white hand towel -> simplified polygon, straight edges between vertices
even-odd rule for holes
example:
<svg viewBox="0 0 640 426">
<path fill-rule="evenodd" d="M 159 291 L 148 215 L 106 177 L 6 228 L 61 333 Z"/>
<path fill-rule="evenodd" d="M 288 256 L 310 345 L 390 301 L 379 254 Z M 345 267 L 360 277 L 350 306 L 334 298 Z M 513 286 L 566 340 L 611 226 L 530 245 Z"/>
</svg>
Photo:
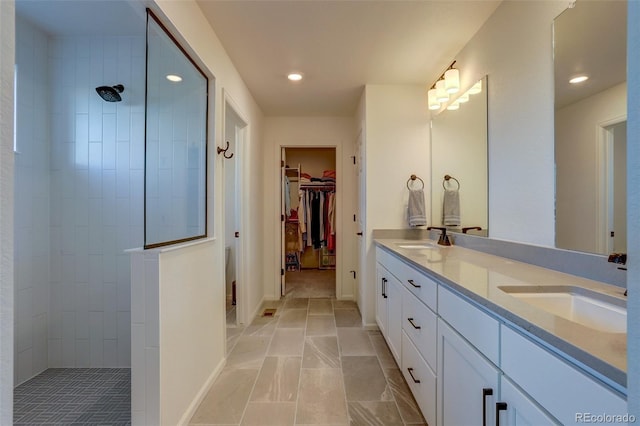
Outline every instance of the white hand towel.
<svg viewBox="0 0 640 426">
<path fill-rule="evenodd" d="M 460 226 L 461 222 L 460 217 L 460 205 L 459 194 L 458 190 L 445 190 L 443 200 L 443 224 L 446 226 Z"/>
<path fill-rule="evenodd" d="M 408 210 L 408 222 L 411 227 L 422 226 L 426 225 L 427 221 L 426 220 L 424 191 L 421 189 L 412 189 L 409 191 Z"/>
</svg>

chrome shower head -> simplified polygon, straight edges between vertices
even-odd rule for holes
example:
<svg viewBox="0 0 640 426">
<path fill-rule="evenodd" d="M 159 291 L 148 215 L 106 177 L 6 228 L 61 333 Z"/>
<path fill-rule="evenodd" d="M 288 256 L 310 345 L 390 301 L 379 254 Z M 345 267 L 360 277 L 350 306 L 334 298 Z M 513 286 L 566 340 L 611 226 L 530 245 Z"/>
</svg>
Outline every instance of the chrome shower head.
<svg viewBox="0 0 640 426">
<path fill-rule="evenodd" d="M 124 90 L 124 86 L 120 84 L 113 86 L 101 86 L 96 88 L 96 91 L 101 98 L 108 102 L 118 102 L 122 100 L 120 95 Z"/>
</svg>

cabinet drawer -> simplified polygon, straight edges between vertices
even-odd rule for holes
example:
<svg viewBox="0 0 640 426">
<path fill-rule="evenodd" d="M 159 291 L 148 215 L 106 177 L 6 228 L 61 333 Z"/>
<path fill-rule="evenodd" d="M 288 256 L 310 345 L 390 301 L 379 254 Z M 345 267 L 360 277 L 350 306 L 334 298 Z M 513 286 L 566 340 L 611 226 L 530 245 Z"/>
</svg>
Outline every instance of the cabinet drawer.
<svg viewBox="0 0 640 426">
<path fill-rule="evenodd" d="M 436 425 L 436 376 L 426 362 L 420 355 L 417 349 L 408 337 L 406 333 L 402 332 L 402 371 L 406 381 L 428 424 L 431 425 Z"/>
<path fill-rule="evenodd" d="M 392 274 L 399 279 L 402 284 L 435 312 L 437 312 L 437 283 L 426 275 L 388 252 L 381 248 L 376 247 L 376 261 L 383 266 Z"/>
<path fill-rule="evenodd" d="M 437 361 L 437 316 L 425 305 L 420 301 L 407 289 L 403 287 L 402 316 L 402 328 L 434 372 L 436 371 Z"/>
<path fill-rule="evenodd" d="M 581 413 L 592 413 L 612 415 L 623 415 L 627 413 L 627 405 L 626 400 L 556 355 L 552 353 L 510 328 L 503 325 L 501 333 L 501 343 L 502 371 L 563 424 L 574 424 L 581 423 L 577 417 Z M 544 378 L 553 378 L 553 380 L 543 379 Z"/>
<path fill-rule="evenodd" d="M 410 266 L 404 263 L 403 262 L 398 270 L 398 278 L 410 292 L 416 296 L 421 301 L 435 312 L 437 312 L 437 283 L 429 277 Z"/>
<path fill-rule="evenodd" d="M 484 355 L 496 365 L 499 365 L 499 334 L 500 330 L 498 321 L 452 292 L 440 286 L 438 293 L 438 312 L 440 316 Z"/>
</svg>

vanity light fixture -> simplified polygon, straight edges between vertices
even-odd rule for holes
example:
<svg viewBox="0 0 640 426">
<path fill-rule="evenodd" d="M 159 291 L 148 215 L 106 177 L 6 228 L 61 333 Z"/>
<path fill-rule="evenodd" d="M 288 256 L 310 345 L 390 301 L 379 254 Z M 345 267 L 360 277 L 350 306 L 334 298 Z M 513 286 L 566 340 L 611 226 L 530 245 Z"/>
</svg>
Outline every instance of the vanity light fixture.
<svg viewBox="0 0 640 426">
<path fill-rule="evenodd" d="M 436 84 L 436 97 L 437 101 L 443 103 L 443 102 L 447 102 L 449 99 L 449 93 L 446 91 L 445 86 L 445 81 L 443 80 L 439 80 Z"/>
<path fill-rule="evenodd" d="M 588 80 L 589 77 L 586 75 L 580 75 L 575 77 L 574 77 L 569 80 L 569 83 L 574 84 L 582 83 L 583 82 L 587 80 Z"/>
<path fill-rule="evenodd" d="M 469 90 L 468 93 L 471 95 L 477 94 L 482 92 L 482 80 L 480 80 L 474 84 Z"/>
<path fill-rule="evenodd" d="M 453 67 L 457 61 L 453 61 L 449 67 L 445 71 L 431 87 L 428 93 L 428 106 L 430 110 L 436 110 L 440 109 L 442 103 L 448 102 L 450 99 L 450 95 L 456 93 L 460 90 L 459 70 Z"/>
<path fill-rule="evenodd" d="M 456 100 L 456 102 L 461 103 L 465 103 L 469 101 L 470 97 L 470 95 L 468 91 L 460 95 Z"/>
<path fill-rule="evenodd" d="M 178 82 L 182 81 L 182 77 L 181 77 L 178 75 L 172 74 L 170 74 L 166 76 L 166 79 L 172 82 Z"/>
<path fill-rule="evenodd" d="M 458 99 L 447 106 L 447 110 L 458 110 L 460 107 L 460 103 L 459 105 Z"/>
<path fill-rule="evenodd" d="M 298 81 L 302 80 L 303 77 L 301 73 L 294 72 L 296 73 L 291 73 L 287 75 L 287 78 L 291 81 L 297 82 Z"/>
</svg>

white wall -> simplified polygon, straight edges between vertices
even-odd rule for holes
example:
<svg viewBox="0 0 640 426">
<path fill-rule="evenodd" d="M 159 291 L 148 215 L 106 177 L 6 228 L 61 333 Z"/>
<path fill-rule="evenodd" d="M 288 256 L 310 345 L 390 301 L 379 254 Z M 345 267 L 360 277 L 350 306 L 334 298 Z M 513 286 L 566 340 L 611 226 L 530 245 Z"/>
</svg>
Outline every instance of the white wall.
<svg viewBox="0 0 640 426">
<path fill-rule="evenodd" d="M 48 52 L 48 42 L 46 34 L 24 20 L 16 17 L 17 108 L 17 153 L 15 157 L 15 265 L 15 315 L 16 339 L 14 368 L 16 385 L 23 382 L 45 370 L 48 366 L 47 356 L 49 301 L 50 234 L 49 229 L 49 161 L 49 126 L 48 107 L 49 101 Z"/>
<path fill-rule="evenodd" d="M 132 425 L 170 425 L 185 424 L 193 413 L 217 374 L 224 364 L 224 327 L 213 327 L 209 325 L 224 323 L 224 303 L 216 293 L 220 290 L 211 285 L 210 278 L 216 267 L 210 260 L 214 255 L 215 241 L 209 239 L 153 250 L 137 250 L 132 252 L 132 295 L 135 306 L 132 316 L 132 332 L 135 338 L 132 344 Z"/>
<path fill-rule="evenodd" d="M 14 190 L 13 119 L 13 85 L 15 57 L 14 52 L 14 40 L 15 34 L 14 21 L 14 0 L 0 1 L 0 424 L 13 424 L 14 351 L 14 272 L 13 261 L 14 225 L 13 220 L 14 202 L 13 198 Z"/>
<path fill-rule="evenodd" d="M 616 119 L 625 119 L 627 112 L 627 84 L 623 83 L 613 87 L 556 111 L 555 153 L 556 157 L 556 213 L 557 217 L 556 232 L 556 247 L 595 253 L 599 252 L 599 238 L 600 222 L 599 199 L 604 196 L 599 189 L 601 175 L 604 171 L 599 163 L 604 160 L 605 147 L 599 139 L 600 135 L 599 128 L 606 122 Z"/>
<path fill-rule="evenodd" d="M 408 228 L 407 210 L 408 196 L 407 181 L 413 173 L 423 179 L 427 184 L 425 190 L 425 211 L 430 211 L 429 193 L 430 159 L 429 112 L 427 108 L 426 89 L 422 86 L 367 85 L 363 98 L 365 105 L 359 108 L 360 115 L 364 114 L 366 122 L 365 135 L 365 166 L 366 180 L 364 197 L 366 201 L 366 227 L 363 242 L 365 244 L 366 260 L 360 275 L 359 304 L 364 324 L 369 325 L 375 324 L 375 284 L 375 251 L 372 241 L 372 230 L 377 229 L 401 229 Z"/>
<path fill-rule="evenodd" d="M 349 271 L 356 269 L 357 260 L 353 247 L 356 232 L 353 217 L 355 210 L 355 172 L 351 156 L 354 155 L 354 144 L 355 137 L 353 119 L 348 117 L 267 117 L 265 121 L 264 135 L 265 145 L 264 197 L 265 213 L 263 224 L 265 231 L 263 254 L 265 261 L 265 298 L 278 299 L 280 295 L 280 147 L 336 147 L 336 177 L 337 183 L 336 194 L 338 213 L 336 220 L 336 245 L 337 249 L 336 282 L 337 290 L 336 297 L 340 299 L 350 299 L 354 298 L 353 277 Z"/>
<path fill-rule="evenodd" d="M 627 380 L 629 409 L 629 413 L 640 419 L 640 361 L 640 326 L 640 261 L 640 146 L 638 138 L 640 131 L 640 56 L 636 54 L 640 49 L 640 26 L 634 24 L 640 21 L 640 2 L 630 0 L 628 10 L 628 40 L 627 44 L 628 94 L 628 135 L 632 135 L 628 139 L 627 151 L 628 157 L 628 176 L 627 180 L 628 196 L 627 222 L 628 226 L 627 238 L 628 242 L 628 273 L 627 286 L 629 293 L 627 306 L 628 310 L 627 356 L 628 362 Z"/>
<path fill-rule="evenodd" d="M 488 75 L 488 135 L 489 157 L 489 237 L 547 246 L 554 246 L 554 209 L 555 197 L 554 178 L 554 105 L 552 47 L 552 23 L 554 18 L 568 6 L 569 1 L 508 1 L 501 4 L 478 32 L 455 58 L 461 74 L 461 85 L 466 88 L 484 75 Z"/>
<path fill-rule="evenodd" d="M 130 367 L 131 340 L 130 321 L 130 262 L 124 250 L 143 245 L 144 125 L 145 37 L 59 37 L 51 39 L 49 56 L 51 101 L 50 119 L 51 149 L 51 272 L 49 347 L 49 367 Z M 123 101 L 116 103 L 105 102 L 95 92 L 95 86 L 124 84 Z"/>
<path fill-rule="evenodd" d="M 242 169 L 247 171 L 243 177 L 243 186 L 237 190 L 243 197 L 242 221 L 245 226 L 240 230 L 242 235 L 247 236 L 246 250 L 242 255 L 247 266 L 247 271 L 244 300 L 245 321 L 259 309 L 264 296 L 263 284 L 264 280 L 263 267 L 263 192 L 252 190 L 263 181 L 263 171 L 262 114 L 210 25 L 194 0 L 177 1 L 171 0 L 155 0 L 154 10 L 186 49 L 199 61 L 215 80 L 215 87 L 210 85 L 210 98 L 214 98 L 214 108 L 210 108 L 210 127 L 215 122 L 215 128 L 210 128 L 209 159 L 209 188 L 208 211 L 209 235 L 217 237 L 215 252 L 215 260 L 216 270 L 211 279 L 212 284 L 220 288 L 219 297 L 224 297 L 224 224 L 223 176 L 222 156 L 215 153 L 216 146 L 224 147 L 222 112 L 224 108 L 223 89 L 234 101 L 237 113 L 247 121 L 246 136 L 247 145 L 243 151 Z"/>
</svg>

